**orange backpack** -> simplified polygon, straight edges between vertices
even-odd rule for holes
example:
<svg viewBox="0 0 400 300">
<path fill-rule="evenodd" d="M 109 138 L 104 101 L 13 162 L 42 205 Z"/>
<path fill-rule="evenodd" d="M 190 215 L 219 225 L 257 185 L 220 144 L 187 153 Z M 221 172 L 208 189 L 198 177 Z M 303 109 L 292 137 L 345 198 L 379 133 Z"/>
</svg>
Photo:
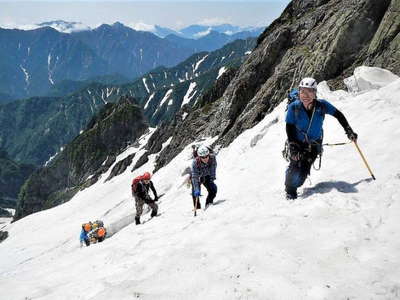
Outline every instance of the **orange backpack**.
<svg viewBox="0 0 400 300">
<path fill-rule="evenodd" d="M 106 231 L 104 227 L 100 227 L 97 232 L 97 236 L 100 237 L 104 237 L 106 233 Z"/>
<path fill-rule="evenodd" d="M 86 223 L 82 224 L 82 228 L 83 228 L 85 232 L 88 232 L 92 230 L 92 223 L 90 222 L 88 223 Z"/>
</svg>

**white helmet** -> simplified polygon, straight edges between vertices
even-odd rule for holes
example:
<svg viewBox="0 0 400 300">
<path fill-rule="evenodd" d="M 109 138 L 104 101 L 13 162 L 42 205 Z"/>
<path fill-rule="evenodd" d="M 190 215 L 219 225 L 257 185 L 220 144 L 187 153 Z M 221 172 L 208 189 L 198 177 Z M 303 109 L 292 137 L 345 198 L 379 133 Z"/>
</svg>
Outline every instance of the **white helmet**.
<svg viewBox="0 0 400 300">
<path fill-rule="evenodd" d="M 197 149 L 197 154 L 201 157 L 205 157 L 209 155 L 209 150 L 206 146 L 202 145 Z"/>
<path fill-rule="evenodd" d="M 313 78 L 309 77 L 305 77 L 307 78 L 302 79 L 299 85 L 299 88 L 303 87 L 306 88 L 311 88 L 317 90 L 317 81 Z"/>
</svg>

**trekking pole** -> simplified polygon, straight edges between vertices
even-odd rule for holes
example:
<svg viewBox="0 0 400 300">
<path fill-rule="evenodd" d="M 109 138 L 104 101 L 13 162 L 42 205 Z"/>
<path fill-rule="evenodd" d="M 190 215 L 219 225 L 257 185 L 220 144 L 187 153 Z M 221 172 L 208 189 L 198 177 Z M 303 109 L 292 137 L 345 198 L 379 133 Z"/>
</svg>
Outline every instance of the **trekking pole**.
<svg viewBox="0 0 400 300">
<path fill-rule="evenodd" d="M 358 145 L 356 141 L 353 141 L 359 153 L 367 168 L 373 180 L 377 180 L 376 179 L 371 170 L 365 158 Z"/>
<path fill-rule="evenodd" d="M 194 210 L 194 216 L 197 216 L 197 207 L 199 199 L 199 197 L 196 197 L 195 205 Z"/>
</svg>

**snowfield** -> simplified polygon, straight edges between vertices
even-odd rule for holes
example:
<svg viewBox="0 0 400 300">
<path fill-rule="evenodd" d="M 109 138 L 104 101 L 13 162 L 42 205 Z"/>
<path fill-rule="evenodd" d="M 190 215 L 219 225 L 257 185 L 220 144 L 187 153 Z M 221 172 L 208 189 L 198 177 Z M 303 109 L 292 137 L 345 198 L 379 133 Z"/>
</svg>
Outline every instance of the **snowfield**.
<svg viewBox="0 0 400 300">
<path fill-rule="evenodd" d="M 299 199 L 289 203 L 284 196 L 284 175 L 287 164 L 281 153 L 286 137 L 284 120 L 286 103 L 283 103 L 256 126 L 240 135 L 228 148 L 221 149 L 217 157 L 218 162 L 217 177 L 218 192 L 214 206 L 193 216 L 190 190 L 185 186 L 183 171 L 190 163 L 191 145 L 152 177 L 159 194 L 166 193 L 159 201 L 160 216 L 149 220 L 149 210 L 141 219 L 146 222 L 139 226 L 132 224 L 135 211 L 130 189 L 131 179 L 142 173 L 153 169 L 155 154 L 147 164 L 133 173 L 129 170 L 105 183 L 106 175 L 93 186 L 80 192 L 70 201 L 60 206 L 31 215 L 5 227 L 10 236 L 0 244 L 0 299 L 8 300 L 21 299 L 223 299 L 400 299 L 400 159 L 400 79 L 390 80 L 383 84 L 378 72 L 386 72 L 375 68 L 355 71 L 364 83 L 352 94 L 342 91 L 331 92 L 323 82 L 319 87 L 319 93 L 344 113 L 350 124 L 359 136 L 359 145 L 378 180 L 372 180 L 353 144 L 324 148 L 321 171 L 314 171 L 301 189 Z M 102 243 L 80 248 L 79 239 L 81 223 L 102 219 L 112 235 Z M 324 128 L 325 143 L 347 142 L 344 131 L 333 117 L 327 115 Z M 139 148 L 128 148 L 127 153 L 142 152 L 146 136 Z M 378 75 L 379 86 L 370 81 Z M 205 143 L 212 143 L 214 139 L 208 138 Z M 204 207 L 204 195 L 201 200 Z"/>
</svg>

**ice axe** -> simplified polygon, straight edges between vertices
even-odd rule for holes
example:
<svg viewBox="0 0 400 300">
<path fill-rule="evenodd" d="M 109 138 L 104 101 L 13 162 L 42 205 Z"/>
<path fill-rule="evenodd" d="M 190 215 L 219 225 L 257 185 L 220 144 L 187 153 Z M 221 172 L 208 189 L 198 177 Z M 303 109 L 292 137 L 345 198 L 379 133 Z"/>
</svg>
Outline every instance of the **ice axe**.
<svg viewBox="0 0 400 300">
<path fill-rule="evenodd" d="M 360 155 L 368 170 L 373 180 L 377 180 L 376 179 L 369 166 L 365 158 L 358 145 L 356 140 L 353 140 L 353 142 L 357 149 Z"/>
</svg>

